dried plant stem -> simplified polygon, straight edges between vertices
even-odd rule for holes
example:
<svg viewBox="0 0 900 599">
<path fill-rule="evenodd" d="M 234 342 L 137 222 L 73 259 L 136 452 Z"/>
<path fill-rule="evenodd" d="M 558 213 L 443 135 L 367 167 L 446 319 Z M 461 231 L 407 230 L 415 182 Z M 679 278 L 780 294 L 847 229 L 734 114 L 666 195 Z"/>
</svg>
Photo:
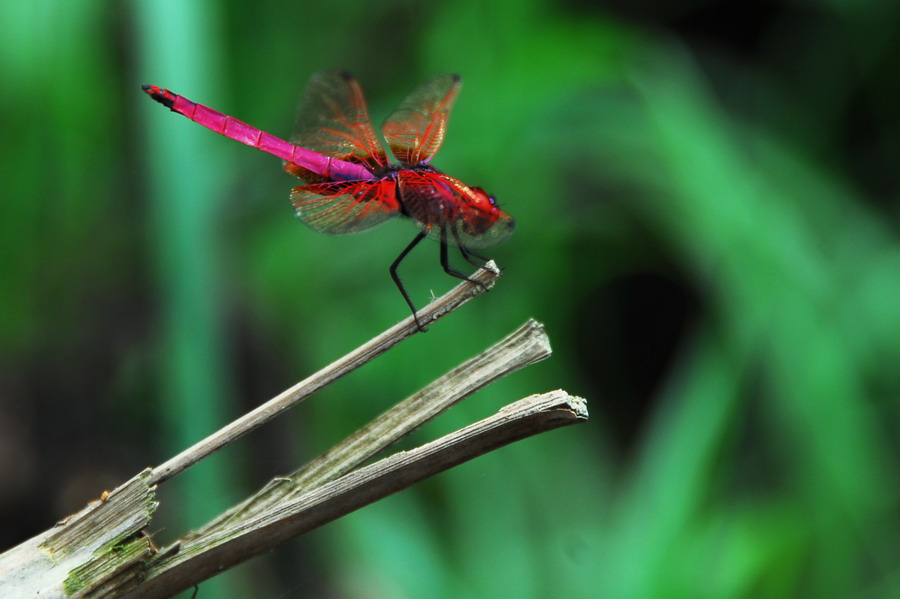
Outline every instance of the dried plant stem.
<svg viewBox="0 0 900 599">
<path fill-rule="evenodd" d="M 190 533 L 159 551 L 142 531 L 148 525 L 157 506 L 155 486 L 280 414 L 328 384 L 389 349 L 419 329 L 411 317 L 156 468 L 145 471 L 45 532 L 0 555 L 0 596 L 79 597 L 97 599 L 128 597 L 167 597 L 288 540 L 437 473 L 509 443 L 548 430 L 588 419 L 585 401 L 557 391 L 523 399 L 502 409 L 499 413 L 411 451 L 399 452 L 367 466 L 360 467 L 392 444 L 469 395 L 501 377 L 549 356 L 551 350 L 543 326 L 531 319 L 495 345 L 462 364 L 386 412 L 330 450 L 287 477 L 278 477 L 256 494 L 219 516 L 199 531 Z M 473 276 L 476 282 L 462 284 L 418 313 L 420 322 L 430 323 L 492 286 L 499 275 L 492 262 Z"/>
</svg>

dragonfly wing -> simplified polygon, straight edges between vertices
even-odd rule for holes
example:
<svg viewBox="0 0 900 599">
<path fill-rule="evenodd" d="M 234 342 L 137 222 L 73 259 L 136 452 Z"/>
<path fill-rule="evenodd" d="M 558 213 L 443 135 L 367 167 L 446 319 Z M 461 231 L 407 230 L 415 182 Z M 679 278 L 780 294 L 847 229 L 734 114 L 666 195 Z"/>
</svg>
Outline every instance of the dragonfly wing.
<svg viewBox="0 0 900 599">
<path fill-rule="evenodd" d="M 461 83 L 458 75 L 449 74 L 434 77 L 414 90 L 391 116 L 387 119 L 382 128 L 386 140 L 397 159 L 408 165 L 413 165 L 430 160 L 438 150 L 443 140 L 449 114 L 459 90 Z"/>
<path fill-rule="evenodd" d="M 489 248 L 498 245 L 506 240 L 513 233 L 515 226 L 515 222 L 510 216 L 498 208 L 495 214 L 469 214 L 467 218 L 458 219 L 451 225 L 450 238 L 455 245 L 471 249 Z"/>
<path fill-rule="evenodd" d="M 315 75 L 306 88 L 299 104 L 294 131 L 290 141 L 296 145 L 338 159 L 362 164 L 371 170 L 388 165 L 385 151 L 370 123 L 363 94 L 357 81 L 349 73 L 341 71 L 327 71 Z M 306 180 L 316 181 L 315 177 L 302 176 L 308 171 L 289 164 L 284 169 Z"/>
<path fill-rule="evenodd" d="M 375 226 L 399 213 L 399 204 L 396 193 L 396 181 L 392 179 L 382 179 L 374 181 L 361 181 L 329 182 L 307 185 L 294 188 L 291 199 L 297 215 L 301 221 L 316 231 L 331 234 L 342 234 L 358 232 Z"/>
</svg>

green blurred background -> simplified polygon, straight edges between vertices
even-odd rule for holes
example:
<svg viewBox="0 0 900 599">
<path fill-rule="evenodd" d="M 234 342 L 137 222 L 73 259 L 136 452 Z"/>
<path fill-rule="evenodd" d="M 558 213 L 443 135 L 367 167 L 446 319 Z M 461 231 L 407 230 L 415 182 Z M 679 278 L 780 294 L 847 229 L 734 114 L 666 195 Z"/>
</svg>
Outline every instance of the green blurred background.
<svg viewBox="0 0 900 599">
<path fill-rule="evenodd" d="M 200 597 L 466 598 L 900 597 L 900 517 L 896 463 L 900 378 L 900 242 L 898 238 L 900 9 L 887 1 L 614 2 L 211 1 L 4 2 L 0 24 L 0 117 L 3 188 L 0 214 L 0 547 L 26 539 L 148 465 L 157 464 L 408 315 L 386 269 L 415 231 L 398 220 L 360 236 L 330 237 L 310 232 L 293 218 L 287 194 L 296 180 L 281 172 L 278 160 L 223 138 L 164 110 L 140 92 L 140 83 L 156 83 L 285 137 L 289 135 L 296 100 L 312 72 L 345 67 L 359 77 L 378 124 L 416 84 L 437 73 L 459 72 L 464 82 L 436 166 L 494 193 L 519 223 L 514 237 L 491 253 L 506 273 L 493 291 L 200 466 L 161 487 L 155 537 L 164 543 L 302 462 L 533 316 L 547 325 L 554 357 L 491 386 L 417 433 L 410 443 L 427 441 L 529 394 L 561 387 L 589 399 L 591 422 L 507 447 L 353 514 L 201 585 Z M 419 305 L 455 284 L 439 267 L 436 243 L 413 252 L 400 271 Z"/>
</svg>

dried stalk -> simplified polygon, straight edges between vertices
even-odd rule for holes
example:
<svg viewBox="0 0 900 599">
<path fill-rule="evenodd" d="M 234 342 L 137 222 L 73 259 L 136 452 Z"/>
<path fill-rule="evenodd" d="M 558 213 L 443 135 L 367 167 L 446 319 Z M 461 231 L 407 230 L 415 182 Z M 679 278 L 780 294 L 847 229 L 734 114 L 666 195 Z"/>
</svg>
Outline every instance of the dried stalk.
<svg viewBox="0 0 900 599">
<path fill-rule="evenodd" d="M 418 329 L 412 316 L 337 361 L 156 468 L 144 472 L 47 531 L 0 555 L 0 596 L 91 597 L 166 597 L 292 538 L 427 477 L 513 441 L 588 418 L 584 401 L 559 391 L 527 398 L 505 408 L 498 414 L 409 452 L 400 452 L 368 466 L 356 469 L 381 451 L 465 397 L 504 375 L 549 356 L 551 348 L 541 325 L 531 320 L 477 357 L 471 359 L 380 416 L 358 432 L 290 476 L 278 478 L 254 496 L 224 513 L 200 530 L 159 551 L 140 530 L 148 525 L 156 507 L 155 486 L 280 414 L 319 389 L 396 345 Z M 419 312 L 420 322 L 431 323 L 490 287 L 499 275 L 493 262 L 472 276 L 478 283 L 463 283 Z"/>
</svg>

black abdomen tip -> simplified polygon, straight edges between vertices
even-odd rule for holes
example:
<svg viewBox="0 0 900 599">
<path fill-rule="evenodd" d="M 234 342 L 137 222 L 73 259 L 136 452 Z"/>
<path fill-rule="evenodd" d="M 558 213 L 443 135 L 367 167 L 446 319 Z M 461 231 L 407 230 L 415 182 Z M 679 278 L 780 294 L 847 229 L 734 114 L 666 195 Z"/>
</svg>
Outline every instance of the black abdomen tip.
<svg viewBox="0 0 900 599">
<path fill-rule="evenodd" d="M 141 86 L 143 91 L 156 101 L 173 110 L 175 95 L 171 92 L 154 85 L 144 84 Z"/>
</svg>

